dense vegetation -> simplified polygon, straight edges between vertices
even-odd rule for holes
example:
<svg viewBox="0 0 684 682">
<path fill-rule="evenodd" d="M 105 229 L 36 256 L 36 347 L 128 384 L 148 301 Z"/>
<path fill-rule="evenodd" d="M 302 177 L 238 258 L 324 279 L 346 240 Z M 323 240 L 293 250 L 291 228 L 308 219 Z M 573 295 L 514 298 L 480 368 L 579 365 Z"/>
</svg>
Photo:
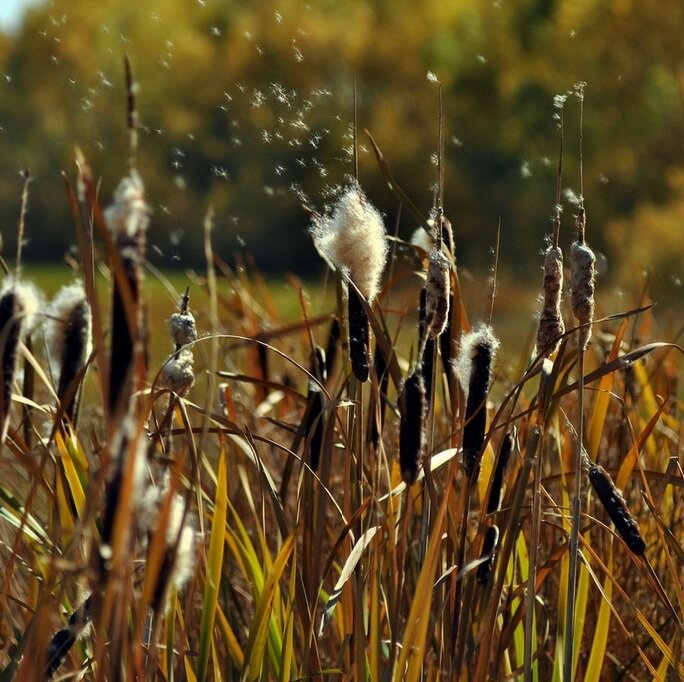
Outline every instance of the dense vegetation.
<svg viewBox="0 0 684 682">
<path fill-rule="evenodd" d="M 209 202 L 216 208 L 216 250 L 227 258 L 231 250 L 248 248 L 264 269 L 307 271 L 316 266 L 294 182 L 319 209 L 351 168 L 349 129 L 352 119 L 352 80 L 357 76 L 359 125 L 371 131 L 383 149 L 391 149 L 394 172 L 421 207 L 432 204 L 437 144 L 436 86 L 425 79 L 430 70 L 444 83 L 446 130 L 446 207 L 459 229 L 458 257 L 470 268 L 487 264 L 499 217 L 503 226 L 501 261 L 519 277 L 537 278 L 526 259 L 539 250 L 536 234 L 548 224 L 555 175 L 554 96 L 586 80 L 585 154 L 586 182 L 598 248 L 608 254 L 609 273 L 627 272 L 630 280 L 645 268 L 658 280 L 658 293 L 671 291 L 681 277 L 684 113 L 682 5 L 676 0 L 648 4 L 623 0 L 494 2 L 379 2 L 244 2 L 156 0 L 145 2 L 53 0 L 30 11 L 20 33 L 4 38 L 0 52 L 0 121 L 3 153 L 0 162 L 1 224 L 13 225 L 18 203 L 18 169 L 31 167 L 37 188 L 29 208 L 29 220 L 53 241 L 57 257 L 72 243 L 59 171 L 72 169 L 72 150 L 76 143 L 101 167 L 113 171 L 103 175 L 103 192 L 108 196 L 123 165 L 121 54 L 128 52 L 140 82 L 144 144 L 140 163 L 154 211 L 153 241 L 163 254 L 150 254 L 159 263 L 196 264 L 202 253 L 200 225 Z M 391 217 L 397 202 L 372 169 L 372 159 L 361 151 L 361 171 L 367 193 Z M 28 243 L 27 258 L 46 258 L 39 244 Z M 407 237 L 417 225 L 406 216 L 400 232 Z M 576 155 L 568 156 L 568 178 L 576 178 Z M 272 239 L 284 236 L 277 251 L 268 247 Z M 5 228 L 5 241 L 12 249 L 12 230 Z M 568 122 L 568 134 L 576 134 L 574 118 Z M 666 254 L 658 245 L 667 238 Z"/>
</svg>

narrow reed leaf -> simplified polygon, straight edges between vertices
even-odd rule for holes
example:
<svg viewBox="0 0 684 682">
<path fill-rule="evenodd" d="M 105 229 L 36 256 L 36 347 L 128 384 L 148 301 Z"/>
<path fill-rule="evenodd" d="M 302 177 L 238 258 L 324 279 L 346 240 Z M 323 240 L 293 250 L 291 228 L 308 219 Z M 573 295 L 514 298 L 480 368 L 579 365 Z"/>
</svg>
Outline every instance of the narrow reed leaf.
<svg viewBox="0 0 684 682">
<path fill-rule="evenodd" d="M 286 567 L 295 546 L 296 533 L 292 533 L 285 540 L 267 576 L 257 600 L 255 613 L 251 625 L 248 641 L 244 651 L 244 662 L 242 674 L 242 680 L 250 682 L 259 679 L 263 667 L 273 608 L 273 602 L 279 581 Z M 198 673 L 198 678 L 203 679 Z"/>
<path fill-rule="evenodd" d="M 381 526 L 374 526 L 367 529 L 356 542 L 345 562 L 339 577 L 332 592 L 329 594 L 322 617 L 320 626 L 318 630 L 318 637 L 322 636 L 342 595 L 344 586 L 352 575 L 362 556 L 364 551 L 370 544 L 380 527 Z"/>
<path fill-rule="evenodd" d="M 415 482 L 419 471 L 425 445 L 425 415 L 426 411 L 425 394 L 425 389 L 422 377 L 417 368 L 406 380 L 401 390 L 398 400 L 398 404 L 400 416 L 400 438 L 399 453 L 400 465 L 403 481 L 410 485 Z"/>
<path fill-rule="evenodd" d="M 319 465 L 325 425 L 324 416 L 325 400 L 321 388 L 317 382 L 310 380 L 308 383 L 307 406 L 304 418 L 304 431 L 308 436 L 307 440 L 309 448 L 309 465 L 313 471 L 317 471 Z"/>
<path fill-rule="evenodd" d="M 630 513 L 622 494 L 615 485 L 608 472 L 599 465 L 593 464 L 589 468 L 589 479 L 596 494 L 613 522 L 617 531 L 629 549 L 636 555 L 642 555 L 647 548 L 640 532 L 639 526 Z"/>
<path fill-rule="evenodd" d="M 499 342 L 490 326 L 482 325 L 463 337 L 458 357 L 455 362 L 455 368 L 464 391 L 467 395 L 463 439 L 463 457 L 466 475 L 470 478 L 478 478 L 480 461 L 486 426 L 486 400 L 492 380 L 492 368 Z"/>
<path fill-rule="evenodd" d="M 228 484 L 226 454 L 222 447 L 219 456 L 216 491 L 213 510 L 209 547 L 206 564 L 205 586 L 200 624 L 197 669 L 197 678 L 201 680 L 206 679 L 208 667 L 210 648 L 213 637 L 213 628 L 218 598 L 218 594 L 222 571 L 228 499 Z"/>
</svg>

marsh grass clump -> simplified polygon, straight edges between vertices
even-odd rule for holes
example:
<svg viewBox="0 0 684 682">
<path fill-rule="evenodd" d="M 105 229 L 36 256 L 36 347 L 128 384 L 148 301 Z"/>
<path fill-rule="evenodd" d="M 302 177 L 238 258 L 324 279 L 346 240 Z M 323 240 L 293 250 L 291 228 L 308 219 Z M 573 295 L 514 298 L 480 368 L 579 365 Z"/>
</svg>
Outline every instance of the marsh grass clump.
<svg viewBox="0 0 684 682">
<path fill-rule="evenodd" d="M 493 365 L 499 342 L 490 326 L 480 325 L 477 329 L 463 336 L 458 356 L 454 363 L 454 367 L 466 397 L 466 404 L 463 433 L 463 459 L 466 475 L 471 479 L 476 479 L 479 473 L 479 463 L 485 436 L 486 424 L 486 401 L 492 380 Z"/>
</svg>

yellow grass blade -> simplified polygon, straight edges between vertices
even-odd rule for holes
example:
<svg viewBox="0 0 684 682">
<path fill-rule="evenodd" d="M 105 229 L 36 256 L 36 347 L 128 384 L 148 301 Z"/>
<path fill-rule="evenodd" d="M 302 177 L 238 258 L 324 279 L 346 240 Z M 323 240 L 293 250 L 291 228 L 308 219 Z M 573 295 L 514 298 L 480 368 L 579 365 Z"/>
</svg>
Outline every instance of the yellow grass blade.
<svg viewBox="0 0 684 682">
<path fill-rule="evenodd" d="M 200 628 L 200 637 L 197 670 L 197 675 L 200 680 L 206 679 L 215 615 L 218 602 L 218 593 L 222 570 L 225 541 L 225 531 L 227 512 L 227 471 L 225 451 L 222 447 L 219 456 L 216 493 L 213 513 L 209 548 L 206 566 L 206 579 Z"/>
<path fill-rule="evenodd" d="M 245 649 L 242 679 L 251 681 L 259 678 L 263 665 L 271 618 L 273 601 L 277 586 L 295 545 L 296 534 L 292 533 L 284 542 L 271 570 L 267 576 L 256 606 L 256 611 L 251 625 L 249 638 Z"/>
<path fill-rule="evenodd" d="M 610 626 L 611 612 L 611 606 L 610 601 L 612 596 L 613 584 L 609 574 L 604 581 L 602 598 L 596 625 L 594 632 L 593 641 L 590 654 L 585 673 L 585 679 L 590 680 L 597 680 L 601 679 L 601 673 L 605 658 Z M 612 573 L 613 569 L 613 544 L 611 539 L 608 558 L 606 565 L 608 573 Z"/>
</svg>

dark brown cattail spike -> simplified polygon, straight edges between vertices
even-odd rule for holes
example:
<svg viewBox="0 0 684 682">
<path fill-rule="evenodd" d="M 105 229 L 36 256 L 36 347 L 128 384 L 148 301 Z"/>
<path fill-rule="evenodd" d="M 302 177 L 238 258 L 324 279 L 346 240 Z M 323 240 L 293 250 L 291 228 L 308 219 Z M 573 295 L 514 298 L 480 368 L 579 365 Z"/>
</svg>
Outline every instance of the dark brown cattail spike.
<svg viewBox="0 0 684 682">
<path fill-rule="evenodd" d="M 91 319 L 90 307 L 86 299 L 84 290 L 80 282 L 61 288 L 51 305 L 50 317 L 46 331 L 46 343 L 59 368 L 57 395 L 67 418 L 73 421 L 76 398 L 76 390 L 68 391 L 84 367 L 92 346 Z"/>
<path fill-rule="evenodd" d="M 487 513 L 492 514 L 496 512 L 500 509 L 502 495 L 503 479 L 506 466 L 514 444 L 514 438 L 513 433 L 509 432 L 505 434 L 500 447 L 499 455 L 492 479 L 487 507 Z"/>
<path fill-rule="evenodd" d="M 425 433 L 424 424 L 426 408 L 424 383 L 420 373 L 417 369 L 406 380 L 399 395 L 398 402 L 400 417 L 400 466 L 403 480 L 408 484 L 412 484 L 417 478 L 425 444 Z"/>
<path fill-rule="evenodd" d="M 632 516 L 621 493 L 615 485 L 610 475 L 599 465 L 592 464 L 589 468 L 589 480 L 595 492 L 615 526 L 618 533 L 633 554 L 640 556 L 644 553 L 646 546 L 640 532 L 639 526 Z"/>
<path fill-rule="evenodd" d="M 467 395 L 463 440 L 463 458 L 466 475 L 473 480 L 478 477 L 482 447 L 484 442 L 486 423 L 486 400 L 492 378 L 492 367 L 496 351 L 499 344 L 490 327 L 482 325 L 476 330 L 463 337 L 457 363 L 457 368 L 462 386 Z"/>
<path fill-rule="evenodd" d="M 144 255 L 149 212 L 144 196 L 144 186 L 136 171 L 132 170 L 130 174 L 121 181 L 115 193 L 114 202 L 105 212 L 105 219 L 114 237 L 122 269 L 118 277 L 115 272 L 112 307 L 110 383 L 108 396 L 110 410 L 114 413 L 130 390 L 130 383 L 134 361 L 134 348 L 140 338 L 142 326 L 139 299 L 142 276 L 142 262 Z M 124 304 L 127 300 L 132 304 L 128 307 Z"/>
<path fill-rule="evenodd" d="M 434 357 L 435 339 L 427 335 L 426 322 L 426 290 L 424 286 L 420 291 L 419 308 L 419 348 L 424 348 L 420 362 L 420 368 L 424 383 L 426 395 L 426 403 L 428 406 L 431 402 L 433 386 L 432 379 L 433 379 Z"/>
<path fill-rule="evenodd" d="M 334 317 L 331 322 L 328 334 L 328 338 L 325 351 L 325 371 L 326 377 L 331 376 L 335 361 L 338 354 L 339 342 L 341 335 L 341 326 L 338 318 Z"/>
<path fill-rule="evenodd" d="M 352 370 L 355 377 L 361 382 L 367 381 L 369 374 L 369 323 L 367 315 L 356 290 L 353 286 L 349 286 L 348 293 L 348 314 L 350 359 Z"/>
<path fill-rule="evenodd" d="M 82 606 L 77 609 L 69 618 L 67 627 L 60 630 L 53 636 L 48 646 L 46 672 L 45 679 L 51 679 L 74 644 L 84 627 L 89 623 L 92 618 L 92 597 L 88 597 Z"/>
<path fill-rule="evenodd" d="M 495 556 L 495 552 L 498 545 L 499 535 L 499 531 L 498 526 L 493 525 L 487 528 L 480 557 L 484 561 L 478 566 L 476 575 L 477 581 L 481 584 L 485 584 L 489 577 Z"/>
</svg>

